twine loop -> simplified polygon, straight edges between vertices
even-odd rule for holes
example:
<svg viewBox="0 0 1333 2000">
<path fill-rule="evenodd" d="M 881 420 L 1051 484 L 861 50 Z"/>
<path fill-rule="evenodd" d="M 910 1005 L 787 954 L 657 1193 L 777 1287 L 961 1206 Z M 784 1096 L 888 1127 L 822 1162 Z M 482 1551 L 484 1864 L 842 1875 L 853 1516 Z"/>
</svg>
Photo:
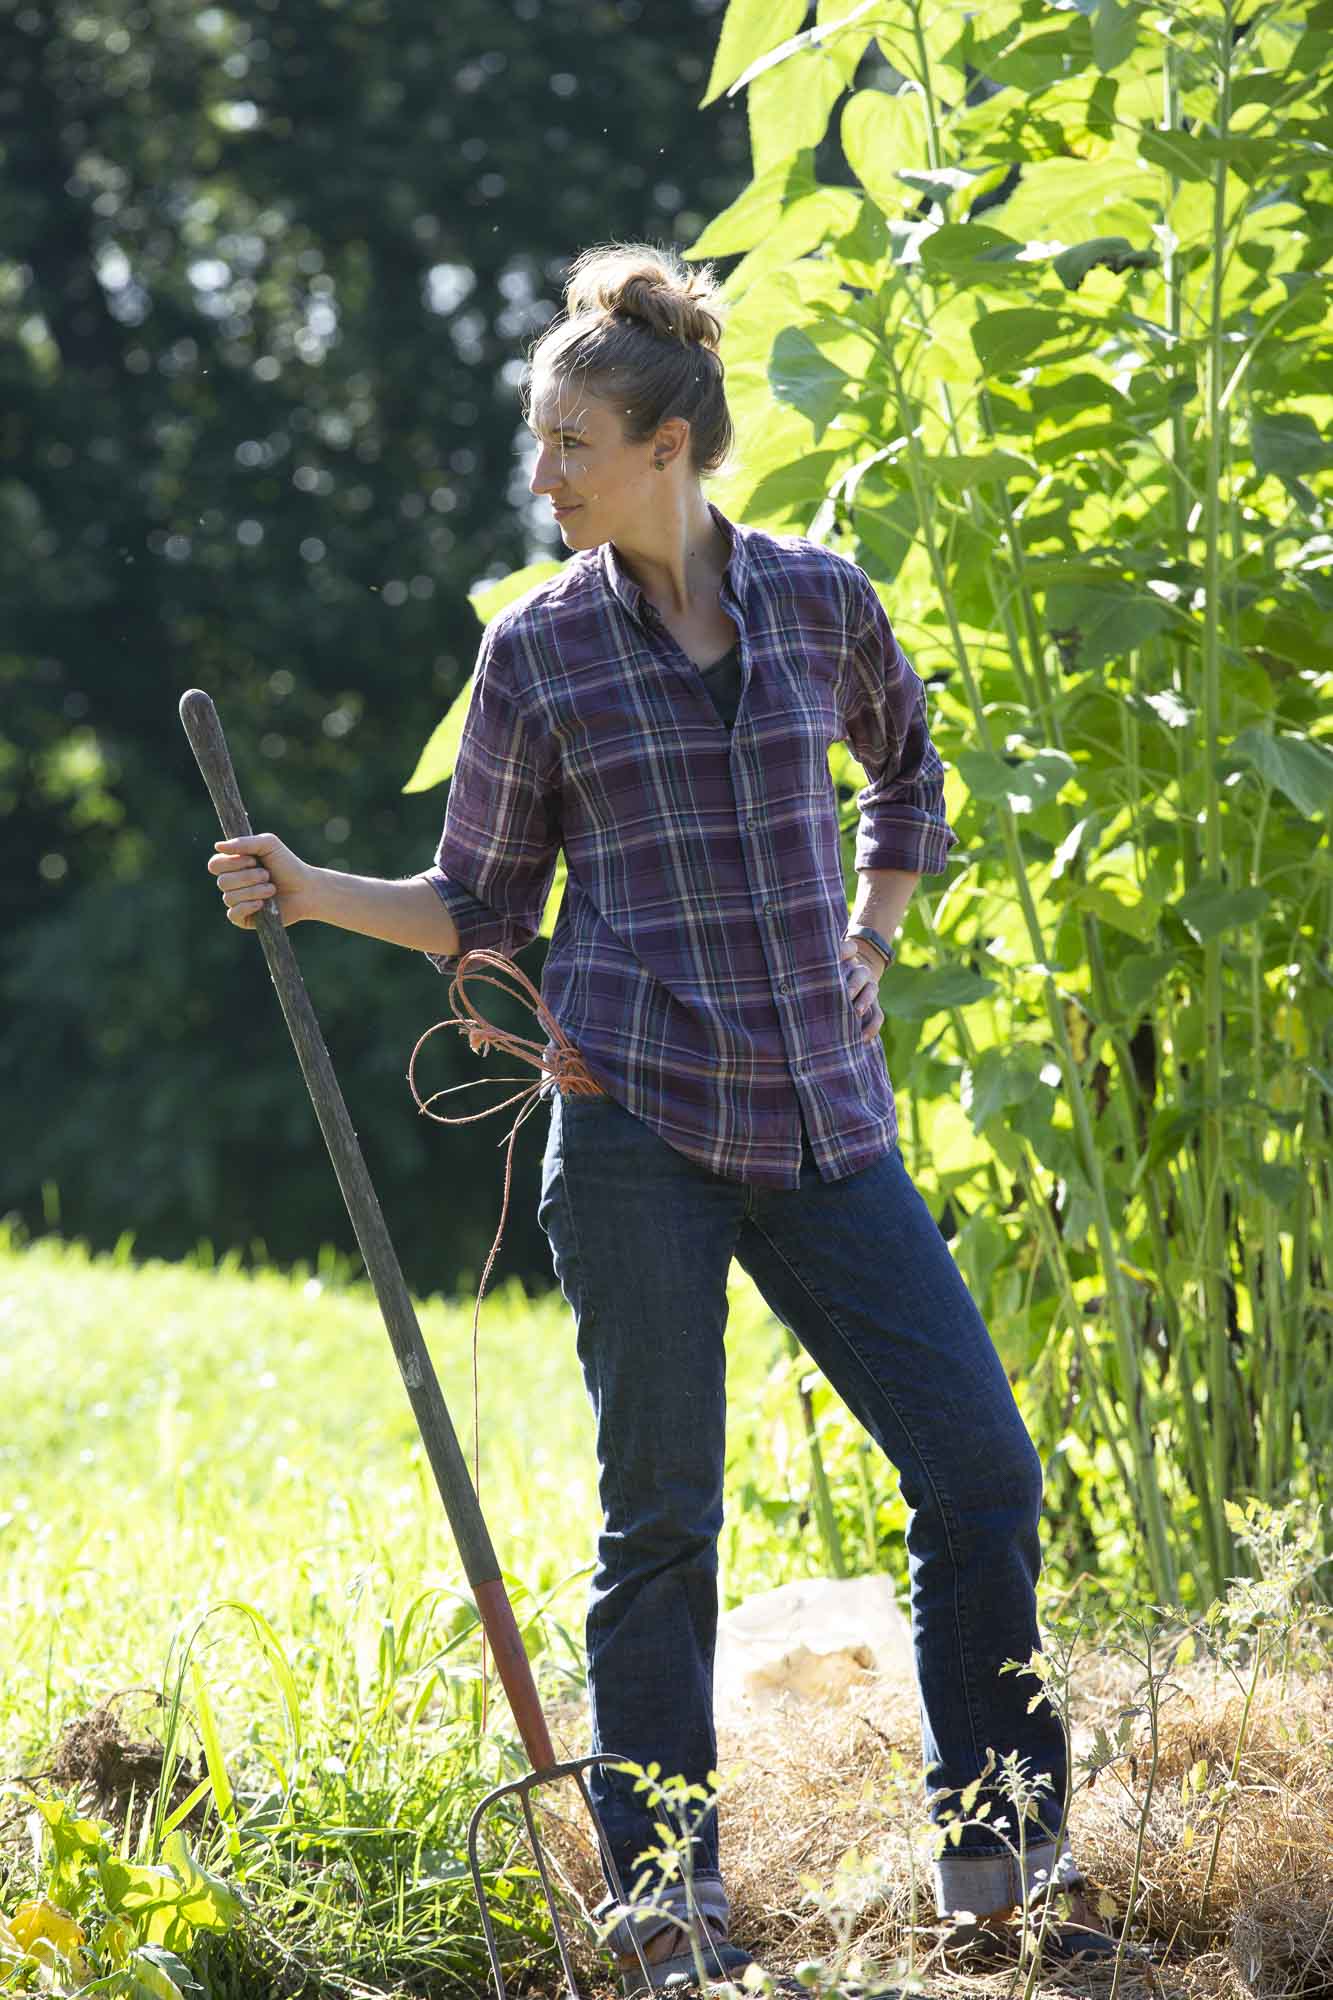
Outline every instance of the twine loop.
<svg viewBox="0 0 1333 2000">
<path fill-rule="evenodd" d="M 478 1336 L 481 1301 L 502 1240 L 510 1202 L 514 1145 L 520 1126 L 540 1104 L 546 1078 L 551 1078 L 563 1095 L 602 1096 L 606 1091 L 589 1073 L 581 1055 L 552 1016 L 537 988 L 515 964 L 494 950 L 477 947 L 461 955 L 448 991 L 450 1015 L 425 1031 L 414 1046 L 408 1066 L 408 1081 L 420 1113 L 441 1123 L 458 1124 L 474 1122 L 515 1105 L 520 1106 L 507 1135 L 503 1197 L 498 1227 L 484 1266 L 476 1298 L 472 1330 L 474 1482 L 480 1493 L 479 1454 Z M 415 1076 L 417 1060 L 425 1043 L 442 1028 L 465 1032 L 471 1049 L 484 1057 L 492 1046 L 536 1069 L 537 1075 L 529 1082 L 523 1076 L 475 1077 L 422 1097 Z M 498 1026 L 481 1011 L 469 986 L 513 990 L 529 1006 L 548 1036 L 546 1044 Z M 481 1085 L 512 1083 L 523 1086 L 510 1096 L 473 1113 L 445 1114 L 433 1108 L 440 1098 Z"/>
<path fill-rule="evenodd" d="M 436 1023 L 417 1040 L 408 1063 L 408 1081 L 419 1110 L 442 1124 L 473 1123 L 517 1104 L 520 1108 L 508 1132 L 502 1207 L 498 1228 L 483 1270 L 474 1315 L 474 1353 L 481 1300 L 502 1239 L 510 1202 L 513 1149 L 519 1127 L 539 1105 L 547 1076 L 564 1095 L 606 1095 L 601 1085 L 590 1075 L 580 1053 L 551 1014 L 537 988 L 521 969 L 493 949 L 475 948 L 461 955 L 448 991 L 450 1017 Z M 470 1079 L 422 1097 L 415 1076 L 417 1060 L 425 1043 L 442 1028 L 465 1032 L 471 1050 L 484 1056 L 492 1046 L 534 1067 L 539 1074 L 529 1082 L 519 1075 Z M 547 1044 L 500 1027 L 481 1011 L 468 985 L 516 989 L 547 1033 Z M 447 1115 L 432 1108 L 440 1098 L 483 1084 L 522 1084 L 522 1089 L 478 1112 Z"/>
</svg>

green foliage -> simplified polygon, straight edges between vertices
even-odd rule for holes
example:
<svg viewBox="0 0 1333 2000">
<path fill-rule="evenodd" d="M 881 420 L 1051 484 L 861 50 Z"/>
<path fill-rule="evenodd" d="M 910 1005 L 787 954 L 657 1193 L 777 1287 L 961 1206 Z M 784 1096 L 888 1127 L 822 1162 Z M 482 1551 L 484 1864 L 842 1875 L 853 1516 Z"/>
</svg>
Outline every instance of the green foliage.
<svg viewBox="0 0 1333 2000">
<path fill-rule="evenodd" d="M 54 7 L 0 7 L 0 97 L 7 109 L 0 186 L 0 819 L 5 855 L 0 954 L 0 1128 L 23 1136 L 0 1157 L 0 1207 L 38 1228 L 58 1197 L 60 1225 L 110 1247 L 128 1228 L 147 1252 L 181 1256 L 201 1240 L 291 1262 L 325 1242 L 355 1250 L 255 942 L 227 928 L 203 866 L 218 828 L 176 717 L 181 690 L 200 684 L 217 700 L 251 816 L 318 864 L 399 878 L 430 863 L 444 799 L 402 792 L 419 748 L 470 674 L 480 629 L 467 599 L 516 568 L 561 554 L 558 535 L 518 504 L 528 458 L 514 374 L 532 336 L 555 316 L 568 260 L 595 234 L 689 239 L 743 180 L 744 107 L 696 113 L 716 31 L 706 6 L 634 18 L 614 0 L 557 0 L 498 10 L 483 0 L 333 8 L 308 0 L 227 9 L 110 0 L 92 16 Z M 486 1126 L 445 1133 L 417 1117 L 404 1079 L 410 1049 L 444 1007 L 444 986 L 421 957 L 305 928 L 297 948 L 403 1259 L 419 1286 L 467 1286 L 481 1269 L 500 1203 L 504 1166 Z M 517 1204 L 505 1242 L 512 1269 L 549 1282 L 550 1258 L 530 1204 Z M 437 1037 L 431 1081 L 462 1081 L 475 1058 Z M 536 1171 L 537 1125 L 520 1136 L 519 1173 Z"/>
<path fill-rule="evenodd" d="M 78 1816 L 64 1800 L 39 1796 L 32 1803 L 31 1818 L 42 1857 L 41 1894 L 21 1901 L 7 1922 L 0 1914 L 0 1958 L 7 1991 L 30 1987 L 75 1992 L 95 1981 L 98 1990 L 129 2000 L 178 2000 L 203 1991 L 186 1962 L 205 1933 L 226 1934 L 241 1918 L 244 1901 L 234 1888 L 200 1864 L 178 1824 L 168 1829 L 156 1864 L 130 1859 L 109 1825 Z M 200 1802 L 198 1792 L 174 1816 L 178 1820 Z"/>
<path fill-rule="evenodd" d="M 1164 1600 L 1220 1589 L 1235 1560 L 1228 1498 L 1325 1492 L 1333 1430 L 1326 1254 L 1330 1151 L 1333 740 L 1325 695 L 1333 610 L 1323 518 L 1332 491 L 1326 258 L 1330 205 L 1326 23 L 1281 0 L 1253 14 L 1102 4 L 1057 15 L 1006 1 L 966 17 L 934 0 L 904 0 L 848 27 L 876 35 L 839 112 L 850 187 L 815 184 L 804 130 L 789 140 L 750 85 L 754 180 L 690 252 L 749 249 L 726 283 L 734 304 L 722 354 L 739 392 L 740 465 L 717 502 L 755 523 L 826 539 L 866 567 L 926 680 L 961 847 L 944 893 L 919 895 L 905 927 L 910 945 L 883 985 L 887 1053 L 903 1105 L 908 1165 L 933 1199 L 1013 1375 L 1023 1379 L 1069 1544 L 1114 1565 L 1130 1546 Z M 736 4 L 752 74 L 767 85 L 803 57 Z M 811 224 L 778 269 L 750 248 L 800 216 Z"/>
</svg>

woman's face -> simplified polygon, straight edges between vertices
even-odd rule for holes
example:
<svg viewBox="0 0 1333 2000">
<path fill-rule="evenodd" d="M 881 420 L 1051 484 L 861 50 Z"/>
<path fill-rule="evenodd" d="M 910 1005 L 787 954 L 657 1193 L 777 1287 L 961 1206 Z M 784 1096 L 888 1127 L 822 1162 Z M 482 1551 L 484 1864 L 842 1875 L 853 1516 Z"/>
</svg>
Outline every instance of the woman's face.
<svg viewBox="0 0 1333 2000">
<path fill-rule="evenodd" d="M 549 499 L 567 545 L 586 549 L 623 536 L 633 542 L 635 525 L 647 518 L 660 493 L 664 475 L 653 468 L 654 442 L 659 444 L 656 455 L 675 458 L 669 425 L 659 439 L 639 444 L 626 444 L 621 431 L 621 415 L 612 404 L 548 377 L 535 384 L 527 423 L 537 442 L 537 457 L 529 481 L 530 492 Z"/>
</svg>

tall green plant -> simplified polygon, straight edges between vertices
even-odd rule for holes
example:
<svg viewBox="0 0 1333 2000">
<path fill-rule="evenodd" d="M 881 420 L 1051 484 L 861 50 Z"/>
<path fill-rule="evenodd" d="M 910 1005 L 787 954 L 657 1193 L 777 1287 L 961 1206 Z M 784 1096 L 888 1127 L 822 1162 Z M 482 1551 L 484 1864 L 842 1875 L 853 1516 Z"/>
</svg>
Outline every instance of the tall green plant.
<svg viewBox="0 0 1333 2000">
<path fill-rule="evenodd" d="M 995 0 L 964 11 L 929 0 L 787 9 L 731 0 L 707 94 L 748 91 L 754 180 L 691 246 L 696 259 L 735 255 L 724 358 L 741 440 L 739 467 L 715 497 L 749 522 L 827 540 L 867 568 L 931 691 L 961 862 L 941 895 L 919 897 L 906 926 L 926 962 L 899 966 L 884 982 L 890 1064 L 906 1099 L 910 1162 L 957 1224 L 956 1248 L 1052 1459 L 1066 1468 L 1080 1547 L 1136 1569 L 1162 1599 L 1220 1591 L 1234 1562 L 1224 1502 L 1326 1488 L 1330 1438 L 1329 1133 L 1332 750 L 1324 693 L 1333 616 L 1327 512 L 1333 409 L 1327 384 L 1331 6 L 1175 7 Z M 819 185 L 813 162 L 835 109 L 853 185 Z M 856 768 L 834 748 L 851 824 Z"/>
</svg>

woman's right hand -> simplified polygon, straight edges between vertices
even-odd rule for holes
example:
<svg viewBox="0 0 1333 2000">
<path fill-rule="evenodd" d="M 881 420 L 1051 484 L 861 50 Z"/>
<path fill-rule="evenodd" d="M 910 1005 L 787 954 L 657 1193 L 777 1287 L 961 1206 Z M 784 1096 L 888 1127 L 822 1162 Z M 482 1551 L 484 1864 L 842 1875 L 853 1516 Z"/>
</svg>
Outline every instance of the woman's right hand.
<svg viewBox="0 0 1333 2000">
<path fill-rule="evenodd" d="M 257 912 L 276 896 L 280 899 L 280 913 L 285 927 L 315 915 L 313 891 L 318 871 L 302 860 L 274 834 L 262 833 L 214 842 L 215 850 L 207 865 L 225 902 L 227 919 L 240 928 L 253 929 Z"/>
</svg>

